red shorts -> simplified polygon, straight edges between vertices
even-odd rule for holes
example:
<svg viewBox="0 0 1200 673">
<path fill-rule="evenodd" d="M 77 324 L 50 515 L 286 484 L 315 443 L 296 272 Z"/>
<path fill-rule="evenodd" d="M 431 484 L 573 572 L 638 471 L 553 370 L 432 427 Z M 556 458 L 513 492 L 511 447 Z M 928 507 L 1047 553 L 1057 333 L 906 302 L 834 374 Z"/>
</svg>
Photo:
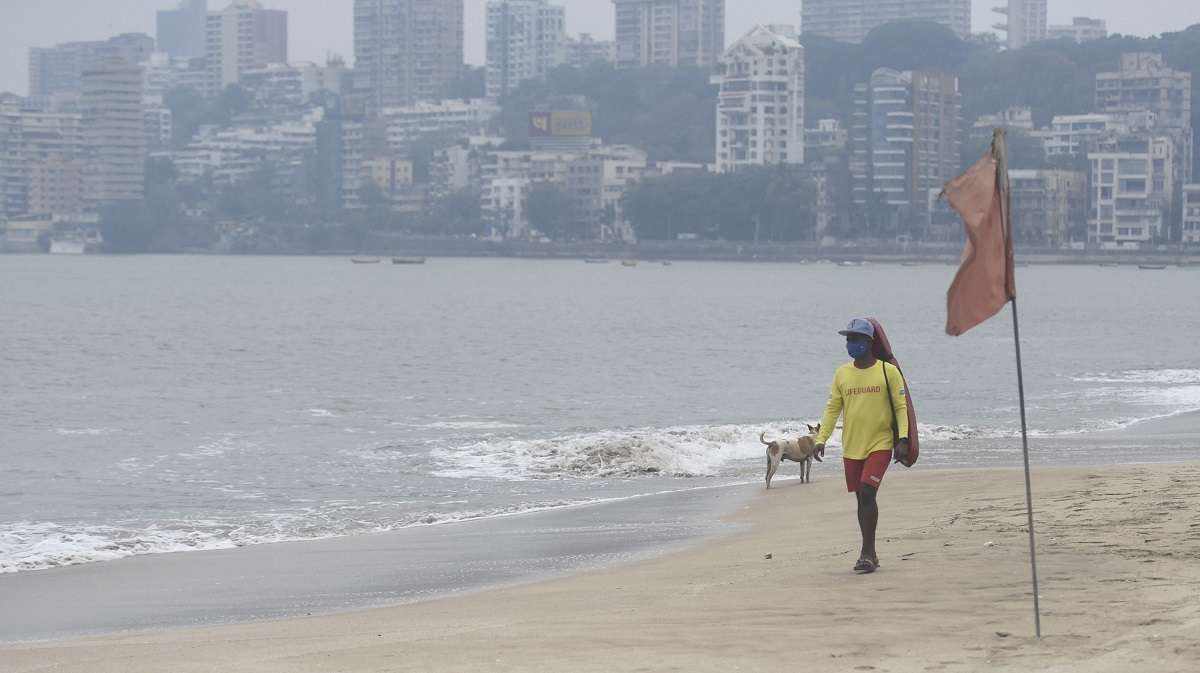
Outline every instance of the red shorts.
<svg viewBox="0 0 1200 673">
<path fill-rule="evenodd" d="M 844 468 L 847 484 L 848 492 L 856 492 L 861 483 L 877 489 L 881 487 L 883 478 L 893 457 L 892 451 L 877 451 L 870 454 L 868 459 L 862 460 L 843 458 Z"/>
</svg>

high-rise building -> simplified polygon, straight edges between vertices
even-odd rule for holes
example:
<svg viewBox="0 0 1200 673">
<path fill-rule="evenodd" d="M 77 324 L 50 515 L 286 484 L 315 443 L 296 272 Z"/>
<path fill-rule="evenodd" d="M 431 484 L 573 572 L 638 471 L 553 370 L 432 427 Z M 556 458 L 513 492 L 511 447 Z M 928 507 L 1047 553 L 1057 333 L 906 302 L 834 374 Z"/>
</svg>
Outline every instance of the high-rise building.
<svg viewBox="0 0 1200 673">
<path fill-rule="evenodd" d="M 1149 111 L 1156 115 L 1158 125 L 1165 128 L 1191 128 L 1192 74 L 1185 71 L 1177 71 L 1164 65 L 1163 56 L 1157 53 L 1126 53 L 1121 56 L 1119 72 L 1100 73 L 1096 75 L 1095 101 L 1097 112 L 1114 113 L 1129 113 Z"/>
<path fill-rule="evenodd" d="M 1094 40 L 1103 39 L 1108 36 L 1106 21 L 1102 19 L 1096 19 L 1085 17 L 1074 17 L 1071 25 L 1051 25 L 1048 29 L 1048 39 L 1070 39 L 1078 43 L 1082 43 Z"/>
<path fill-rule="evenodd" d="M 804 131 L 805 70 L 804 49 L 798 41 L 795 29 L 790 26 L 757 26 L 731 46 L 721 58 L 712 81 L 720 87 L 717 106 L 716 164 L 719 170 L 725 172 L 751 165 L 800 164 L 804 162 Z"/>
<path fill-rule="evenodd" d="M 487 97 L 494 100 L 508 95 L 523 82 L 543 78 L 553 68 L 564 63 L 566 58 L 565 9 L 560 6 L 551 5 L 545 0 L 490 0 L 487 5 L 486 78 Z"/>
<path fill-rule="evenodd" d="M 1182 215 L 1182 243 L 1191 246 L 1200 245 L 1200 183 L 1183 186 Z"/>
<path fill-rule="evenodd" d="M 1091 188 L 1089 228 L 1089 243 L 1108 248 L 1139 247 L 1169 240 L 1170 233 L 1167 224 L 1173 195 L 1180 180 L 1176 168 L 1176 143 L 1170 135 L 1149 130 L 1140 130 L 1124 134 L 1114 134 L 1094 144 L 1088 157 L 1091 163 Z"/>
<path fill-rule="evenodd" d="M 595 40 L 590 33 L 582 33 L 576 38 L 567 37 L 565 64 L 578 68 L 584 68 L 598 62 L 611 64 L 615 62 L 616 52 L 615 42 L 604 40 Z"/>
<path fill-rule="evenodd" d="M 355 73 L 370 109 L 413 104 L 422 101 L 437 101 L 448 97 L 451 86 L 462 75 L 464 42 L 464 0 L 355 0 L 354 15 Z"/>
<path fill-rule="evenodd" d="M 180 0 L 177 10 L 158 10 L 156 20 L 158 50 L 174 58 L 191 59 L 205 56 L 206 44 L 206 27 L 208 11 L 207 0 Z"/>
<path fill-rule="evenodd" d="M 1081 243 L 1085 240 L 1083 232 L 1086 225 L 1088 197 L 1086 173 L 1067 170 L 1025 170 L 1013 169 L 1009 171 L 1013 229 L 1017 243 L 1032 246 L 1058 248 L 1074 241 L 1076 233 Z"/>
<path fill-rule="evenodd" d="M 1003 7 L 997 7 L 993 11 L 1006 17 L 1005 22 L 994 26 L 1000 30 L 1005 31 L 1007 35 L 1007 48 L 1016 50 L 1036 41 L 1046 40 L 1047 36 L 1047 0 L 1007 0 L 1007 5 Z"/>
<path fill-rule="evenodd" d="M 58 95 L 77 96 L 82 92 L 81 76 L 83 71 L 102 59 L 118 58 L 130 64 L 137 64 L 149 59 L 155 48 L 154 40 L 148 35 L 137 33 L 126 33 L 101 41 L 77 42 L 66 43 L 47 48 L 34 47 L 29 50 L 29 97 L 47 99 Z"/>
<path fill-rule="evenodd" d="M 1090 144 L 1112 133 L 1128 132 L 1129 128 L 1128 122 L 1119 115 L 1103 114 L 1088 114 L 1084 115 L 1056 115 L 1047 129 L 1034 132 L 1035 137 L 1041 138 L 1047 159 L 1086 156 Z"/>
<path fill-rule="evenodd" d="M 16 104 L 0 103 L 0 219 L 34 215 L 42 216 L 80 213 L 82 193 L 80 157 L 82 148 L 80 136 L 80 118 L 78 114 L 53 113 L 23 108 Z"/>
<path fill-rule="evenodd" d="M 879 226 L 898 231 L 927 224 L 929 191 L 939 189 L 959 173 L 962 119 L 961 97 L 957 78 L 950 74 L 931 72 L 903 72 L 882 68 L 873 73 L 869 82 L 856 86 L 853 118 L 850 138 L 851 146 L 850 167 L 855 208 L 872 235 Z"/>
<path fill-rule="evenodd" d="M 968 38 L 971 32 L 971 0 L 803 0 L 801 31 L 806 34 L 819 34 L 844 42 L 859 43 L 875 28 L 884 24 L 897 21 L 927 21 L 939 23 L 949 28 L 962 39 Z"/>
<path fill-rule="evenodd" d="M 725 0 L 613 0 L 615 7 L 616 61 L 618 67 L 638 67 L 650 65 L 681 66 L 695 66 L 707 69 L 713 69 L 724 51 Z"/>
<path fill-rule="evenodd" d="M 288 55 L 288 20 L 286 11 L 265 9 L 257 0 L 235 0 L 223 10 L 209 12 L 207 16 L 205 57 L 211 85 L 219 91 L 230 85 L 239 83 L 243 72 L 264 67 L 272 63 L 286 63 Z"/>
<path fill-rule="evenodd" d="M 106 59 L 83 72 L 81 106 L 84 155 L 84 201 L 87 208 L 94 209 L 115 203 L 142 200 L 144 192 L 144 162 L 146 154 L 146 139 L 143 106 L 143 81 L 140 67 L 126 63 L 120 59 Z"/>
</svg>

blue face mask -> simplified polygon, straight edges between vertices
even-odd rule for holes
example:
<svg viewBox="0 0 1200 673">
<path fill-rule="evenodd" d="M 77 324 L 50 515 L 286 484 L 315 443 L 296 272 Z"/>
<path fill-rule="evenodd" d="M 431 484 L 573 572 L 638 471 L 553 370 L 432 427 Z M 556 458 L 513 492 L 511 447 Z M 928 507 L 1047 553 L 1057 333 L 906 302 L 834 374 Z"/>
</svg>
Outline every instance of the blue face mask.
<svg viewBox="0 0 1200 673">
<path fill-rule="evenodd" d="M 847 342 L 847 352 L 853 359 L 858 360 L 867 355 L 871 347 L 870 343 L 866 341 L 857 340 Z"/>
</svg>

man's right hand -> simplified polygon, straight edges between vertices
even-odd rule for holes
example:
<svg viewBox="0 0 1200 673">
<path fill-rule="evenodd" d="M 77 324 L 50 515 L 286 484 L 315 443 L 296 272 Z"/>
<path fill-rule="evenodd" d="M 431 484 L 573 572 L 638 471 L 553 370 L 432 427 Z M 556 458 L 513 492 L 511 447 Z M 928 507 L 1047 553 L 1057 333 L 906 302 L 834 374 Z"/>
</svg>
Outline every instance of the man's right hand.
<svg viewBox="0 0 1200 673">
<path fill-rule="evenodd" d="M 820 443 L 815 445 L 814 450 L 814 458 L 819 462 L 823 462 L 823 458 L 825 451 L 825 444 Z"/>
</svg>

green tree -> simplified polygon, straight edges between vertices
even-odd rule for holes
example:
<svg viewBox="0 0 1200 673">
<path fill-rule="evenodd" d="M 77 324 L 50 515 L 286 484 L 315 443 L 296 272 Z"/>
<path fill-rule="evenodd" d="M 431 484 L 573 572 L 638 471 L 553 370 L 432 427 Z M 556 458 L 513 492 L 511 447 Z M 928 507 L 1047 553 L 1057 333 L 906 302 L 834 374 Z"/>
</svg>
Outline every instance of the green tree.
<svg viewBox="0 0 1200 673">
<path fill-rule="evenodd" d="M 477 190 L 468 188 L 442 196 L 435 200 L 430 211 L 429 229 L 433 232 L 454 235 L 478 235 L 484 233 L 480 194 Z"/>
<path fill-rule="evenodd" d="M 589 103 L 593 118 L 593 133 L 611 144 L 630 144 L 646 150 L 652 160 L 712 161 L 716 122 L 715 91 L 706 70 L 687 67 L 676 68 L 654 67 L 635 69 L 616 69 L 611 64 L 595 63 L 583 68 L 564 66 L 552 70 L 545 81 L 530 80 L 524 83 L 501 102 L 502 110 L 495 123 L 498 131 L 516 144 L 528 143 L 529 114 L 539 106 L 553 107 L 565 97 L 583 96 Z"/>
<path fill-rule="evenodd" d="M 543 182 L 532 185 L 526 204 L 526 214 L 531 227 L 545 235 L 555 239 L 578 238 L 581 234 L 570 227 L 571 210 L 571 200 L 565 191 L 558 185 L 554 183 Z"/>
</svg>

